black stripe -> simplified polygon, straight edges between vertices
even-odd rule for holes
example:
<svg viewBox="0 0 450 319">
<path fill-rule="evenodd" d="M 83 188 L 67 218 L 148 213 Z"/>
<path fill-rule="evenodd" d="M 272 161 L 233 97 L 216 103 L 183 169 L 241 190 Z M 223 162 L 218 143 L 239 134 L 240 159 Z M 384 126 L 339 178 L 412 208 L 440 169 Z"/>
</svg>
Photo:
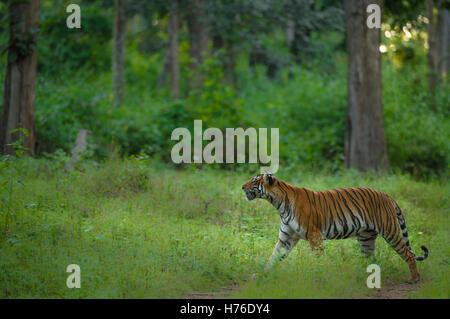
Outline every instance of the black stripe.
<svg viewBox="0 0 450 319">
<path fill-rule="evenodd" d="M 338 190 L 337 189 L 335 194 L 332 193 L 333 204 L 334 204 L 337 218 L 342 226 L 343 226 L 344 222 L 346 224 L 345 214 L 343 211 L 341 206 L 340 205 L 340 199 L 339 195 L 340 195 Z M 344 216 L 345 222 L 340 218 L 339 212 Z M 336 194 L 338 198 L 336 199 L 335 200 L 334 195 Z M 337 230 L 336 226 L 335 224 L 335 229 Z M 339 206 L 339 210 L 337 209 Z"/>
<path fill-rule="evenodd" d="M 287 236 L 290 237 L 290 234 L 287 233 L 280 228 L 279 231 L 280 229 L 280 233 L 281 232 Z"/>
<path fill-rule="evenodd" d="M 353 204 L 357 210 L 360 216 L 364 215 L 362 214 L 364 213 L 360 210 L 360 206 L 354 202 L 356 202 L 356 201 L 349 193 L 346 189 L 344 189 L 342 190 L 346 193 L 350 200 Z M 361 228 L 361 224 L 359 220 L 353 213 L 349 207 L 350 216 L 352 217 L 352 220 L 355 225 L 359 225 L 358 228 Z M 356 224 L 355 222 L 355 218 L 357 222 Z"/>
<path fill-rule="evenodd" d="M 371 222 L 375 227 L 375 219 L 376 221 L 375 214 L 375 204 L 371 194 L 370 193 L 367 188 L 361 188 L 361 189 L 363 192 L 370 200 L 371 207 L 370 214 L 367 215 L 371 218 Z"/>
</svg>

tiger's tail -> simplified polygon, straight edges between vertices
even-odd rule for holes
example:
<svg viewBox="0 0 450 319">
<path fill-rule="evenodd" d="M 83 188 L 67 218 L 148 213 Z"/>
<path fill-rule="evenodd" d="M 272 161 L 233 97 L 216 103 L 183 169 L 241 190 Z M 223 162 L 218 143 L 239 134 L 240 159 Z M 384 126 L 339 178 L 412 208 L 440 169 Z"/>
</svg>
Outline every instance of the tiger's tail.
<svg viewBox="0 0 450 319">
<path fill-rule="evenodd" d="M 429 253 L 428 249 L 424 246 L 421 246 L 421 248 L 424 252 L 424 256 L 416 256 L 412 250 L 412 249 L 409 242 L 408 234 L 406 226 L 404 217 L 399 206 L 395 203 L 397 216 L 404 240 L 407 246 L 414 256 L 415 260 L 419 261 L 423 261 L 424 260 L 428 257 Z"/>
</svg>

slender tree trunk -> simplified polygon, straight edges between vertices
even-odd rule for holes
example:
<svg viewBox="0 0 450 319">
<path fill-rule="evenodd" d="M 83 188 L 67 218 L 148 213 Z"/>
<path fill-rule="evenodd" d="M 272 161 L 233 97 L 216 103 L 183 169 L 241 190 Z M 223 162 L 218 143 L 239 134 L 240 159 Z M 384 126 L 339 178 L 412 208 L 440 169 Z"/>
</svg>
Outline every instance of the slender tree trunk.
<svg viewBox="0 0 450 319">
<path fill-rule="evenodd" d="M 437 78 L 437 53 L 436 46 L 435 21 L 433 11 L 433 0 L 426 0 L 427 14 L 429 22 L 427 27 L 428 39 L 428 52 L 427 56 L 428 68 L 429 88 L 431 92 L 434 92 L 436 88 Z"/>
<path fill-rule="evenodd" d="M 223 37 L 219 34 L 214 34 L 212 37 L 212 42 L 213 52 L 215 53 L 219 50 L 223 48 L 224 44 L 224 42 Z"/>
<path fill-rule="evenodd" d="M 180 94 L 179 77 L 179 42 L 178 38 L 179 24 L 179 0 L 172 0 L 172 6 L 170 14 L 170 42 L 169 46 L 170 54 L 170 90 L 172 98 L 178 98 Z"/>
<path fill-rule="evenodd" d="M 439 80 L 442 81 L 445 74 L 448 78 L 448 74 L 450 69 L 450 12 L 445 8 L 441 6 L 438 12 L 437 35 L 437 68 Z"/>
<path fill-rule="evenodd" d="M 225 54 L 223 64 L 224 74 L 225 78 L 229 84 L 230 83 L 236 90 L 238 87 L 236 71 L 236 50 L 234 46 L 232 41 L 228 40 L 224 41 Z"/>
<path fill-rule="evenodd" d="M 285 39 L 287 47 L 291 48 L 295 37 L 295 22 L 290 19 L 289 19 L 286 24 L 285 33 Z"/>
<path fill-rule="evenodd" d="M 170 71 L 170 64 L 171 60 L 170 53 L 170 42 L 167 47 L 166 52 L 164 56 L 164 59 L 162 69 L 158 79 L 158 88 L 161 88 L 165 86 L 167 78 L 167 76 Z M 168 23 L 167 26 L 167 32 L 170 36 L 171 33 L 170 28 L 170 23 Z"/>
<path fill-rule="evenodd" d="M 189 84 L 193 88 L 197 88 L 201 86 L 203 81 L 203 75 L 199 69 L 203 63 L 208 51 L 208 45 L 209 39 L 207 31 L 207 27 L 205 19 L 204 4 L 204 0 L 191 0 L 189 3 L 188 12 L 186 16 L 189 35 L 190 46 L 189 51 L 191 60 L 190 69 L 193 77 Z"/>
<path fill-rule="evenodd" d="M 300 24 L 295 22 L 293 32 L 293 41 L 291 42 L 290 51 L 293 56 L 296 63 L 301 64 L 303 60 L 303 55 L 308 52 L 310 44 L 310 40 L 312 29 L 305 26 L 303 28 L 306 30 L 300 30 Z"/>
<path fill-rule="evenodd" d="M 225 82 L 232 85 L 236 89 L 238 88 L 237 81 L 237 77 L 235 69 L 236 67 L 236 50 L 234 46 L 232 41 L 225 39 L 220 33 L 215 33 L 212 37 L 212 49 L 215 54 L 218 51 L 223 49 L 224 53 L 222 59 L 222 63 L 224 78 Z"/>
<path fill-rule="evenodd" d="M 9 134 L 12 129 L 23 128 L 28 131 L 28 136 L 24 136 L 23 145 L 34 152 L 35 142 L 34 115 L 35 92 L 37 63 L 37 54 L 35 48 L 36 35 L 33 31 L 37 30 L 39 6 L 39 0 L 31 0 L 27 2 L 16 0 L 9 1 L 10 27 L 10 41 L 11 45 L 8 52 L 8 62 L 4 88 L 3 111 L 0 130 L 0 152 L 3 154 L 15 154 L 14 149 L 6 145 L 18 140 L 21 135 L 20 132 Z M 32 40 L 25 43 L 23 39 Z"/>
<path fill-rule="evenodd" d="M 379 48 L 381 41 L 380 28 L 369 29 L 366 24 L 367 18 L 366 8 L 369 4 L 374 3 L 382 7 L 382 0 L 345 0 L 346 23 L 347 33 L 348 69 L 348 99 L 347 128 L 345 146 L 345 157 L 347 166 L 363 171 L 374 169 L 383 169 L 387 167 L 387 152 L 383 118 L 382 101 L 381 55 Z"/>
<path fill-rule="evenodd" d="M 125 48 L 126 26 L 126 21 L 125 10 L 126 0 L 115 0 L 115 9 L 114 30 L 113 34 L 114 40 L 113 72 L 114 98 L 114 105 L 117 106 L 123 103 L 124 94 L 125 86 Z"/>
</svg>

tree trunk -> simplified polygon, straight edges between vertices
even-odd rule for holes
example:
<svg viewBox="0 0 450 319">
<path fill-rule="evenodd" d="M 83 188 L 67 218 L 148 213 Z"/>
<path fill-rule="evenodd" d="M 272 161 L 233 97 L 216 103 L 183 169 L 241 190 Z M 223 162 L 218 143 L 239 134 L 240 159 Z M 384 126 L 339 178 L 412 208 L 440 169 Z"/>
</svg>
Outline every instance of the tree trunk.
<svg viewBox="0 0 450 319">
<path fill-rule="evenodd" d="M 8 51 L 8 62 L 4 89 L 3 112 L 0 130 L 0 153 L 15 155 L 14 149 L 10 146 L 5 145 L 18 140 L 21 136 L 20 132 L 9 134 L 13 129 L 22 128 L 28 130 L 28 135 L 24 137 L 23 146 L 28 147 L 33 154 L 35 145 L 34 114 L 35 93 L 37 62 L 37 54 L 35 49 L 36 41 L 36 36 L 35 32 L 38 22 L 39 0 L 31 0 L 27 2 L 16 0 L 12 0 L 9 7 L 10 21 L 10 41 L 11 45 Z"/>
<path fill-rule="evenodd" d="M 76 139 L 74 148 L 72 150 L 71 154 L 72 156 L 69 162 L 66 163 L 65 168 L 66 170 L 70 170 L 74 168 L 77 163 L 79 162 L 82 157 L 83 153 L 85 153 L 87 149 L 88 145 L 88 141 L 90 134 L 91 134 L 89 130 L 88 130 L 83 129 L 78 132 Z"/>
<path fill-rule="evenodd" d="M 170 90 L 172 98 L 178 98 L 180 94 L 179 79 L 179 42 L 178 38 L 179 24 L 179 0 L 172 0 L 172 5 L 170 15 L 170 41 L 169 47 L 170 55 Z"/>
<path fill-rule="evenodd" d="M 238 89 L 237 77 L 236 72 L 236 49 L 234 46 L 232 41 L 228 39 L 224 41 L 225 55 L 224 54 L 223 64 L 224 76 L 227 82 L 231 84 L 235 89 Z"/>
<path fill-rule="evenodd" d="M 236 69 L 236 49 L 233 44 L 233 42 L 228 39 L 225 39 L 220 33 L 216 33 L 212 35 L 212 51 L 216 54 L 219 50 L 223 50 L 223 54 L 221 58 L 222 60 L 222 68 L 225 82 L 232 85 L 236 89 L 238 89 L 237 77 L 235 67 Z"/>
<path fill-rule="evenodd" d="M 312 32 L 311 28 L 303 26 L 304 31 L 299 28 L 301 27 L 299 23 L 295 22 L 293 30 L 293 40 L 290 46 L 290 51 L 293 56 L 296 63 L 301 64 L 303 61 L 303 55 L 309 51 L 311 34 Z"/>
<path fill-rule="evenodd" d="M 125 84 L 124 76 L 125 72 L 125 45 L 126 27 L 126 23 L 125 10 L 126 0 L 115 0 L 115 9 L 114 30 L 113 34 L 114 40 L 113 72 L 114 100 L 114 105 L 117 106 L 123 103 Z"/>
<path fill-rule="evenodd" d="M 166 52 L 164 56 L 164 59 L 162 69 L 158 79 L 158 88 L 161 88 L 165 86 L 167 78 L 167 76 L 170 71 L 170 64 L 171 60 L 170 55 L 170 42 L 167 47 Z M 170 23 L 168 23 L 167 26 L 167 32 L 170 36 L 171 33 L 170 28 Z"/>
<path fill-rule="evenodd" d="M 445 7 L 440 7 L 438 12 L 437 35 L 437 67 L 438 77 L 441 82 L 445 74 L 447 77 L 449 72 L 450 66 L 450 13 Z"/>
<path fill-rule="evenodd" d="M 290 19 L 288 19 L 286 24 L 285 33 L 285 39 L 287 47 L 291 48 L 294 40 L 295 34 L 295 22 Z"/>
<path fill-rule="evenodd" d="M 426 0 L 427 14 L 429 22 L 427 27 L 428 39 L 428 51 L 427 56 L 428 68 L 429 88 L 431 92 L 435 91 L 437 79 L 437 55 L 436 44 L 435 25 L 435 21 L 433 11 L 433 0 Z"/>
<path fill-rule="evenodd" d="M 203 75 L 199 69 L 203 63 L 208 51 L 208 42 L 209 40 L 207 32 L 207 27 L 205 19 L 204 4 L 204 0 L 193 0 L 189 2 L 187 17 L 187 23 L 189 34 L 190 47 L 189 52 L 191 60 L 190 67 L 192 78 L 190 81 L 191 88 L 197 88 L 201 86 L 203 81 Z"/>
<path fill-rule="evenodd" d="M 222 49 L 224 45 L 224 41 L 222 36 L 219 34 L 213 34 L 212 38 L 212 42 L 213 52 L 215 53 L 221 49 Z"/>
<path fill-rule="evenodd" d="M 369 4 L 374 3 L 382 7 L 382 0 L 363 0 L 359 1 L 345 0 L 346 24 L 347 34 L 348 70 L 348 99 L 347 128 L 345 146 L 346 166 L 363 171 L 374 169 L 383 169 L 387 167 L 387 151 L 383 117 L 382 98 L 381 55 L 379 48 L 381 41 L 380 29 L 375 28 L 369 29 L 366 24 L 367 18 L 366 8 Z"/>
</svg>

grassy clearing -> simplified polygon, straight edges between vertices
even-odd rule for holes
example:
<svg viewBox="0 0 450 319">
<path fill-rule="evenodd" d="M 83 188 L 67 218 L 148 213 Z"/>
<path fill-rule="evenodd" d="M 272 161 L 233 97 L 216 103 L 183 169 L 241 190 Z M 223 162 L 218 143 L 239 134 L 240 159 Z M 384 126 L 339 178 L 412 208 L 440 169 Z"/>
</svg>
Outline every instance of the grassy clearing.
<svg viewBox="0 0 450 319">
<path fill-rule="evenodd" d="M 87 164 L 80 170 L 64 173 L 61 162 L 44 160 L 25 159 L 3 162 L 0 177 L 1 236 L 0 244 L 0 298 L 40 297 L 45 298 L 160 298 L 183 297 L 194 291 L 210 291 L 233 284 L 240 286 L 230 297 L 269 298 L 339 298 L 364 297 L 372 292 L 366 286 L 366 266 L 373 262 L 361 256 L 356 240 L 325 241 L 326 256 L 319 257 L 310 251 L 308 243 L 302 240 L 286 260 L 265 276 L 253 281 L 246 280 L 253 273 L 262 271 L 276 241 L 279 221 L 276 211 L 265 201 L 246 202 L 240 188 L 251 174 L 212 170 L 173 171 L 159 164 L 135 160 L 114 159 L 102 165 Z M 430 257 L 418 265 L 425 285 L 412 298 L 449 298 L 450 254 L 448 243 L 449 184 L 445 181 L 425 183 L 415 181 L 407 176 L 392 176 L 361 175 L 351 170 L 332 175 L 293 169 L 278 175 L 282 180 L 316 190 L 346 186 L 368 186 L 383 190 L 395 198 L 405 213 L 412 246 L 420 254 L 420 244 L 430 248 Z M 382 270 L 382 285 L 407 281 L 409 274 L 408 267 L 383 240 L 377 240 L 376 259 Z M 67 289 L 66 284 L 66 266 L 75 263 L 81 266 L 81 289 Z"/>
</svg>

